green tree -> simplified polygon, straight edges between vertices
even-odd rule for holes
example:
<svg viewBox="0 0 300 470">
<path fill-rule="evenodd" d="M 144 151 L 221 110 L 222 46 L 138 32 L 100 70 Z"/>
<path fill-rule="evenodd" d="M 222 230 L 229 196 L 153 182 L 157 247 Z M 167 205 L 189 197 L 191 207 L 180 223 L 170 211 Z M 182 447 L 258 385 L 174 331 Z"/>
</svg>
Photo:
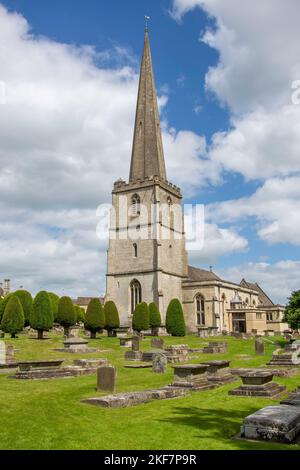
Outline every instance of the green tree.
<svg viewBox="0 0 300 470">
<path fill-rule="evenodd" d="M 76 323 L 77 323 L 81 322 L 84 323 L 85 317 L 85 312 L 84 308 L 81 307 L 77 305 L 74 305 L 76 316 Z"/>
<path fill-rule="evenodd" d="M 177 336 L 180 337 L 185 336 L 186 332 L 185 322 L 184 317 L 182 306 L 178 299 L 172 299 L 169 304 L 166 315 L 166 326 L 167 332 L 173 336 Z"/>
<path fill-rule="evenodd" d="M 0 322 L 1 322 L 3 317 L 6 306 L 9 300 L 13 294 L 11 293 L 2 298 L 0 305 Z"/>
<path fill-rule="evenodd" d="M 23 309 L 25 322 L 25 326 L 29 326 L 29 319 L 32 307 L 33 301 L 31 293 L 25 290 L 19 290 L 13 293 L 13 295 L 16 295 L 19 299 L 21 303 Z"/>
<path fill-rule="evenodd" d="M 60 325 L 64 327 L 64 335 L 68 337 L 69 335 L 69 328 L 74 325 L 76 324 L 76 319 L 77 321 L 75 309 L 72 301 L 70 297 L 66 296 L 64 296 L 60 298 L 58 305 L 57 321 Z"/>
<path fill-rule="evenodd" d="M 148 305 L 144 302 L 142 302 L 137 305 L 133 315 L 132 322 L 132 326 L 134 330 L 140 332 L 144 330 L 148 330 L 150 326 L 149 310 Z"/>
<path fill-rule="evenodd" d="M 158 329 L 161 325 L 161 316 L 157 305 L 153 302 L 149 304 L 150 328 L 151 327 L 153 336 L 154 335 L 157 334 Z"/>
<path fill-rule="evenodd" d="M 9 299 L 4 312 L 1 324 L 1 328 L 3 332 L 11 334 L 11 338 L 15 338 L 17 333 L 23 330 L 24 326 L 24 314 L 22 305 L 18 297 L 12 294 Z"/>
<path fill-rule="evenodd" d="M 120 327 L 120 322 L 118 310 L 115 303 L 112 301 L 107 301 L 105 304 L 104 308 L 105 318 L 105 328 L 108 332 L 108 336 L 113 336 L 113 330 Z"/>
<path fill-rule="evenodd" d="M 91 338 L 94 339 L 96 338 L 96 333 L 100 331 L 104 328 L 105 324 L 105 316 L 103 307 L 99 299 L 95 298 L 90 300 L 85 317 L 85 329 L 91 333 Z"/>
<path fill-rule="evenodd" d="M 45 291 L 40 291 L 34 299 L 30 315 L 29 320 L 30 327 L 38 331 L 38 339 L 43 339 L 43 335 L 44 331 L 48 331 L 52 328 L 53 324 L 53 315 L 52 311 L 51 302 L 48 293 Z"/>
<path fill-rule="evenodd" d="M 58 308 L 59 301 L 60 299 L 58 295 L 54 293 L 50 292 L 48 292 L 48 293 L 50 300 L 52 309 L 53 317 L 54 322 L 57 322 Z"/>
<path fill-rule="evenodd" d="M 296 330 L 300 329 L 300 290 L 296 291 L 293 291 L 291 295 L 288 300 L 289 301 L 286 307 L 283 321 L 288 323 L 290 327 L 294 330 Z"/>
</svg>

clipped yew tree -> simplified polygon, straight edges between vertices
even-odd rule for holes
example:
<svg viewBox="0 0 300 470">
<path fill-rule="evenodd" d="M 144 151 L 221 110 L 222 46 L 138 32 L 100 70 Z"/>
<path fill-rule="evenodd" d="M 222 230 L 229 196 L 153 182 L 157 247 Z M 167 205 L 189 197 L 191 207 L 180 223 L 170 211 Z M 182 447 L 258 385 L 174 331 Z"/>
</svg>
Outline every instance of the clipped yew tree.
<svg viewBox="0 0 300 470">
<path fill-rule="evenodd" d="M 57 322 L 58 308 L 59 301 L 60 299 L 58 295 L 54 293 L 50 292 L 48 292 L 48 293 L 50 300 L 52 309 L 53 317 L 54 322 Z"/>
<path fill-rule="evenodd" d="M 143 302 L 137 305 L 134 312 L 132 322 L 132 326 L 134 331 L 140 332 L 144 330 L 148 330 L 150 327 L 149 309 L 147 303 Z"/>
<path fill-rule="evenodd" d="M 72 301 L 70 297 L 66 296 L 62 296 L 64 297 L 61 297 L 58 304 L 57 321 L 60 325 L 64 327 L 64 334 L 67 338 L 69 335 L 69 331 L 70 327 L 76 324 L 77 319 L 75 309 Z"/>
<path fill-rule="evenodd" d="M 112 301 L 107 301 L 105 304 L 104 308 L 105 318 L 105 328 L 108 332 L 108 336 L 113 336 L 113 331 L 118 328 L 120 327 L 120 322 L 118 310 L 115 303 Z"/>
<path fill-rule="evenodd" d="M 166 315 L 166 326 L 167 332 L 173 336 L 181 337 L 186 335 L 186 329 L 183 311 L 181 303 L 178 299 L 172 299 L 169 304 Z"/>
<path fill-rule="evenodd" d="M 84 323 L 85 317 L 85 312 L 84 308 L 81 307 L 77 305 L 74 305 L 76 317 L 76 323 Z"/>
<path fill-rule="evenodd" d="M 0 322 L 1 322 L 3 317 L 6 306 L 9 300 L 12 296 L 13 294 L 11 293 L 5 296 L 5 297 L 1 299 L 0 306 Z"/>
<path fill-rule="evenodd" d="M 52 311 L 51 302 L 48 293 L 45 291 L 40 291 L 34 299 L 29 319 L 29 323 L 31 328 L 37 330 L 38 334 L 38 339 L 42 341 L 44 331 L 48 331 L 52 328 L 53 324 L 53 315 Z"/>
<path fill-rule="evenodd" d="M 96 333 L 102 331 L 105 326 L 105 316 L 103 307 L 98 297 L 90 300 L 85 317 L 84 325 L 86 330 L 90 332 L 92 340 L 96 338 Z"/>
<path fill-rule="evenodd" d="M 22 305 L 18 297 L 12 294 L 9 299 L 4 312 L 1 323 L 1 328 L 4 333 L 11 334 L 11 338 L 15 338 L 17 333 L 23 330 L 24 326 L 24 314 L 23 310 Z"/>
<path fill-rule="evenodd" d="M 33 301 L 31 293 L 25 290 L 20 289 L 12 294 L 18 297 L 21 303 L 23 309 L 25 322 L 25 326 L 29 326 L 29 319 L 32 307 Z"/>
<path fill-rule="evenodd" d="M 153 302 L 149 304 L 149 311 L 150 327 L 152 331 L 152 334 L 155 335 L 158 333 L 158 329 L 161 325 L 161 316 L 157 305 Z"/>
</svg>

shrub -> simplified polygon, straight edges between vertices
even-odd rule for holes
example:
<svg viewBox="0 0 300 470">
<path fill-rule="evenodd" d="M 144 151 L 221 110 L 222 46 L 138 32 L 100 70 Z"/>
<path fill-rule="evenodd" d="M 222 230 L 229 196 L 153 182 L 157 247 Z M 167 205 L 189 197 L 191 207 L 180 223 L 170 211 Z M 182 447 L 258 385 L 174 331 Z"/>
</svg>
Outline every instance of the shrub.
<svg viewBox="0 0 300 470">
<path fill-rule="evenodd" d="M 85 320 L 85 312 L 84 308 L 81 307 L 77 305 L 74 305 L 76 317 L 76 323 L 82 322 L 83 324 Z"/>
<path fill-rule="evenodd" d="M 53 317 L 54 322 L 57 322 L 58 308 L 59 301 L 60 299 L 58 295 L 54 293 L 50 292 L 48 292 L 48 293 L 50 300 L 52 309 Z"/>
<path fill-rule="evenodd" d="M 11 337 L 14 338 L 18 332 L 22 331 L 24 327 L 24 314 L 22 304 L 17 296 L 11 295 L 5 309 L 1 324 L 1 328 L 3 332 L 11 334 Z"/>
<path fill-rule="evenodd" d="M 300 290 L 293 292 L 292 293 L 288 300 L 289 300 L 285 310 L 285 313 L 283 321 L 287 322 L 292 329 L 297 331 L 300 327 Z"/>
<path fill-rule="evenodd" d="M 137 305 L 133 315 L 132 324 L 133 329 L 139 332 L 143 330 L 148 330 L 150 326 L 149 312 L 148 305 L 144 302 L 141 303 Z"/>
<path fill-rule="evenodd" d="M 113 301 L 109 301 L 107 302 L 106 302 L 104 307 L 105 319 L 105 328 L 108 332 L 108 336 L 111 336 L 113 330 L 120 327 L 120 323 L 119 314 L 116 306 L 114 302 Z"/>
<path fill-rule="evenodd" d="M 161 326 L 161 316 L 157 305 L 153 302 L 149 304 L 149 308 L 150 326 L 154 335 L 155 331 L 156 330 Z"/>
<path fill-rule="evenodd" d="M 100 301 L 98 298 L 90 300 L 85 317 L 85 322 L 84 322 L 86 330 L 90 331 L 91 335 L 91 338 L 96 339 L 96 333 L 100 331 L 104 328 L 105 324 L 105 319 L 104 310 Z"/>
<path fill-rule="evenodd" d="M 185 322 L 184 317 L 182 306 L 178 299 L 172 299 L 169 304 L 166 315 L 166 326 L 167 332 L 173 336 L 177 336 L 180 337 L 185 336 L 186 332 Z"/>
<path fill-rule="evenodd" d="M 12 295 L 16 295 L 19 299 L 21 303 L 23 310 L 24 314 L 25 326 L 29 326 L 29 319 L 32 307 L 33 301 L 31 293 L 25 290 L 18 290 Z"/>
<path fill-rule="evenodd" d="M 12 293 L 7 295 L 2 299 L 1 298 L 0 307 L 0 322 L 1 322 L 3 317 L 6 306 L 9 300 L 13 294 Z"/>
<path fill-rule="evenodd" d="M 64 296 L 60 298 L 58 305 L 57 321 L 60 325 L 64 327 L 64 335 L 68 337 L 69 335 L 69 330 L 70 326 L 72 326 L 76 324 L 76 315 L 74 306 L 72 301 L 70 297 L 66 296 Z"/>
<path fill-rule="evenodd" d="M 53 324 L 53 317 L 51 303 L 50 299 L 46 291 L 40 291 L 36 296 L 33 302 L 32 309 L 30 314 L 29 321 L 30 327 L 38 331 L 38 339 L 43 339 L 43 332 L 48 331 L 52 328 Z"/>
</svg>

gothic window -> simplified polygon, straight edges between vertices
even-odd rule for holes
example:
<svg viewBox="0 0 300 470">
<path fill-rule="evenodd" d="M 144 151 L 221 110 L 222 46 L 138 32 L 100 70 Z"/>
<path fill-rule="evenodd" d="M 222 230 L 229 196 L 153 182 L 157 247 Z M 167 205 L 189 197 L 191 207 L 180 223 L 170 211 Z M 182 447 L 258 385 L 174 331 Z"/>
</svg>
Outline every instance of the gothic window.
<svg viewBox="0 0 300 470">
<path fill-rule="evenodd" d="M 262 318 L 262 314 L 259 312 L 257 312 L 256 315 L 256 319 L 261 319 Z"/>
<path fill-rule="evenodd" d="M 133 280 L 130 285 L 131 305 L 131 314 L 133 314 L 137 305 L 137 304 L 141 303 L 142 299 L 142 292 L 141 285 L 138 280 Z"/>
<path fill-rule="evenodd" d="M 132 216 L 135 216 L 140 215 L 140 197 L 136 194 L 132 197 L 131 202 L 131 212 Z"/>
<path fill-rule="evenodd" d="M 168 196 L 167 201 L 168 205 L 171 206 L 172 204 L 172 200 L 170 196 Z"/>
<path fill-rule="evenodd" d="M 133 255 L 136 259 L 138 256 L 138 250 L 137 245 L 135 242 L 133 245 Z"/>
<path fill-rule="evenodd" d="M 202 295 L 198 294 L 195 299 L 196 315 L 196 319 L 197 325 L 205 325 L 205 301 Z"/>
<path fill-rule="evenodd" d="M 267 321 L 273 321 L 273 314 L 271 313 L 267 313 L 266 316 Z"/>
</svg>

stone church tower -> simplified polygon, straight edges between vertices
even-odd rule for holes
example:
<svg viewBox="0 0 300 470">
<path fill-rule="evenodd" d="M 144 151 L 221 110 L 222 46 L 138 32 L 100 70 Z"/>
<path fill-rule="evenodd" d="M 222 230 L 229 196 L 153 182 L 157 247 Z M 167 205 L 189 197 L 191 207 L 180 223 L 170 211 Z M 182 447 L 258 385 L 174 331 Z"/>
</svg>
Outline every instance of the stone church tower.
<svg viewBox="0 0 300 470">
<path fill-rule="evenodd" d="M 167 181 L 156 91 L 151 56 L 148 31 L 146 30 L 138 93 L 129 182 L 118 180 L 114 185 L 112 193 L 112 212 L 108 256 L 106 300 L 114 300 L 118 308 L 122 325 L 130 324 L 132 314 L 137 303 L 144 301 L 148 303 L 155 302 L 159 308 L 164 322 L 167 307 L 171 299 L 176 297 L 182 300 L 182 281 L 187 278 L 188 273 L 182 210 L 182 198 L 180 189 Z"/>
</svg>

